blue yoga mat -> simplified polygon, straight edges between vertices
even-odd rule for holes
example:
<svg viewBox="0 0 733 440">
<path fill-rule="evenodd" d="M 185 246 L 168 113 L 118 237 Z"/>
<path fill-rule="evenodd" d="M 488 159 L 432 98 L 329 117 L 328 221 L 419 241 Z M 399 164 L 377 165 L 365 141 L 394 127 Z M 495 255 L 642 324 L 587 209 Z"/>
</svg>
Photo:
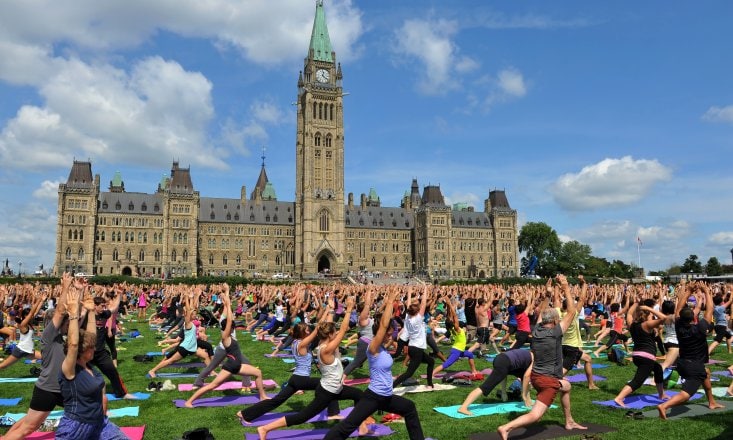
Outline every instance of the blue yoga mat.
<svg viewBox="0 0 733 440">
<path fill-rule="evenodd" d="M 609 364 L 601 364 L 593 363 L 592 366 L 593 369 L 601 369 L 606 368 L 610 366 Z M 582 369 L 583 367 L 578 368 L 577 366 L 572 369 Z"/>
<path fill-rule="evenodd" d="M 13 406 L 18 405 L 22 398 L 18 397 L 19 398 L 6 398 L 0 399 L 0 406 Z"/>
<path fill-rule="evenodd" d="M 528 412 L 531 408 L 527 407 L 521 402 L 501 402 L 503 403 L 489 404 L 474 404 L 469 406 L 469 410 L 475 415 L 469 416 L 458 412 L 460 405 L 433 408 L 435 411 L 450 417 L 459 419 L 476 417 L 489 415 L 504 414 L 514 412 Z M 557 405 L 553 405 L 549 408 L 557 408 Z"/>
<path fill-rule="evenodd" d="M 0 378 L 0 383 L 22 383 L 35 382 L 39 379 L 35 377 L 30 377 L 32 378 Z"/>
<path fill-rule="evenodd" d="M 147 352 L 146 355 L 151 356 L 162 356 L 163 354 L 159 351 L 153 351 L 151 352 Z"/>
<path fill-rule="evenodd" d="M 109 410 L 107 415 L 109 418 L 128 417 L 137 417 L 139 414 L 139 407 L 126 407 L 122 408 L 113 409 Z M 63 415 L 63 410 L 56 410 L 49 413 L 48 419 L 60 419 Z M 4 417 L 9 417 L 15 420 L 19 420 L 27 414 L 25 413 L 6 413 Z"/>
<path fill-rule="evenodd" d="M 38 364 L 40 366 L 42 361 L 40 360 L 36 360 L 35 362 L 31 359 L 25 359 L 24 362 L 24 364 Z"/>
<path fill-rule="evenodd" d="M 131 394 L 138 400 L 146 400 L 150 398 L 150 394 L 148 393 L 137 392 Z M 116 397 L 114 394 L 109 394 L 108 392 L 107 397 L 108 401 L 125 400 L 133 400 L 131 399 L 124 399 Z"/>
</svg>

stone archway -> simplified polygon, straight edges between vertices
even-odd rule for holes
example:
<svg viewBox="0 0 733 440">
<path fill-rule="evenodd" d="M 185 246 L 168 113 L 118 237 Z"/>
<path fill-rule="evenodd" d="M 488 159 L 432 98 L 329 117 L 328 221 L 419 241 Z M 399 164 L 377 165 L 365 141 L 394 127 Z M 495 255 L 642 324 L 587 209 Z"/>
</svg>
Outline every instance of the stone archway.
<svg viewBox="0 0 733 440">
<path fill-rule="evenodd" d="M 482 278 L 486 278 L 486 274 L 484 270 L 480 270 L 479 273 L 479 278 L 484 279 Z"/>
<path fill-rule="evenodd" d="M 132 269 L 128 266 L 127 266 L 123 268 L 121 274 L 124 276 L 132 276 Z"/>
<path fill-rule="evenodd" d="M 318 268 L 317 266 L 318 273 L 329 273 L 331 270 L 331 262 L 329 256 L 324 253 L 319 257 L 318 262 Z"/>
</svg>

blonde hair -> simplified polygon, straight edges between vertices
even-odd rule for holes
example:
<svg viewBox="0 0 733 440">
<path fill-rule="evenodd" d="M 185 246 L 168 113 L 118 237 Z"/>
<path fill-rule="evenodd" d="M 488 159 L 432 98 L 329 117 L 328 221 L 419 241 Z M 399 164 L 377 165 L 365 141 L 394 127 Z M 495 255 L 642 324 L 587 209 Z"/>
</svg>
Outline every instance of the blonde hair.
<svg viewBox="0 0 733 440">
<path fill-rule="evenodd" d="M 335 333 L 336 329 L 334 322 L 320 322 L 317 327 L 317 335 L 319 339 L 324 340 L 329 338 L 331 334 Z"/>
<path fill-rule="evenodd" d="M 83 352 L 90 348 L 95 348 L 97 340 L 96 333 L 87 332 L 83 329 L 79 329 L 79 345 L 77 353 L 77 358 L 80 357 Z M 64 345 L 64 353 L 68 353 L 68 337 Z"/>
</svg>

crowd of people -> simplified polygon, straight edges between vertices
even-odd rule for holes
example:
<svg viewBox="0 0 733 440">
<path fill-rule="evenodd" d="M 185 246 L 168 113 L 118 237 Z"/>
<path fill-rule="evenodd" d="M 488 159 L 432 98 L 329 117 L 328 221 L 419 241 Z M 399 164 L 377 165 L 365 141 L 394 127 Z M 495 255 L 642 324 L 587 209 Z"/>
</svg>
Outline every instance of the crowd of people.
<svg viewBox="0 0 733 440">
<path fill-rule="evenodd" d="M 26 357 L 40 363 L 40 372 L 26 416 L 13 425 L 3 438 L 21 439 L 38 429 L 57 406 L 65 411 L 56 431 L 57 438 L 124 439 L 124 434 L 106 418 L 106 381 L 117 398 L 133 399 L 117 369 L 116 337 L 123 315 L 149 322 L 170 345 L 163 360 L 150 369 L 147 377 L 154 379 L 158 370 L 187 357 L 198 357 L 205 363 L 184 406 L 193 407 L 196 401 L 234 375 L 242 378 L 242 388 L 256 387 L 260 401 L 235 413 L 245 426 L 286 402 L 293 394 L 312 391 L 312 401 L 299 411 L 257 428 L 260 439 L 266 439 L 272 430 L 302 424 L 325 409 L 334 423 L 326 439 L 346 439 L 353 431 L 366 434 L 375 411 L 383 411 L 404 417 L 410 440 L 426 439 L 415 403 L 394 393 L 394 389 L 409 382 L 424 363 L 428 390 L 445 370 L 465 358 L 473 377 L 479 377 L 475 362 L 494 351 L 493 369 L 480 386 L 469 392 L 457 412 L 471 416 L 471 404 L 500 385 L 503 400 L 507 400 L 507 379 L 518 378 L 521 382 L 521 398 L 530 411 L 496 429 L 505 440 L 513 429 L 538 422 L 559 393 L 567 430 L 586 429 L 571 416 L 571 384 L 565 377 L 571 369 L 582 366 L 590 390 L 598 388 L 593 379 L 592 359 L 623 346 L 636 369 L 614 399 L 619 408 L 652 375 L 660 400 L 659 417 L 666 420 L 668 408 L 686 403 L 702 386 L 711 410 L 722 407 L 714 400 L 707 361 L 722 342 L 731 354 L 730 310 L 733 303 L 732 285 L 693 282 L 676 285 L 591 285 L 580 276 L 574 285 L 561 274 L 542 285 L 485 285 L 444 287 L 428 285 L 253 285 L 165 286 L 89 285 L 85 279 L 64 273 L 58 286 L 23 284 L 0 286 L 0 339 L 13 350 L 0 364 L 1 370 Z M 273 399 L 265 394 L 262 371 L 252 365 L 237 337 L 237 330 L 277 344 L 273 355 L 289 350 L 296 364 L 291 376 Z M 664 389 L 668 371 L 674 368 L 684 380 L 681 391 L 670 398 Z M 347 385 L 349 378 L 367 362 L 369 378 L 366 390 Z M 357 345 L 354 359 L 345 366 L 341 358 L 343 341 Z M 343 419 L 339 414 L 339 400 L 353 401 L 354 409 Z M 216 348 L 207 340 L 206 327 L 215 328 L 219 335 Z M 393 379 L 393 360 L 403 358 L 404 371 Z M 439 343 L 444 340 L 451 345 L 447 358 L 440 350 Z M 310 376 L 314 362 L 320 371 L 320 379 Z M 583 350 L 595 338 L 596 351 Z M 33 336 L 40 334 L 40 347 L 34 347 Z M 714 332 L 714 340 L 708 345 L 707 336 Z M 537 390 L 534 402 L 530 388 Z M 727 391 L 733 397 L 733 383 Z"/>
</svg>

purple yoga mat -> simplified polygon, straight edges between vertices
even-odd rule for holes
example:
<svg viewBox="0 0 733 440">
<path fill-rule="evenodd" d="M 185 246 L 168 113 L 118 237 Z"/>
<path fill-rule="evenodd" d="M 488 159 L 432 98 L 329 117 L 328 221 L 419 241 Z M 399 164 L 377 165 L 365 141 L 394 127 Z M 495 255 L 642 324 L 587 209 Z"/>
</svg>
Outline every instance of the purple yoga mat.
<svg viewBox="0 0 733 440">
<path fill-rule="evenodd" d="M 709 360 L 706 365 L 723 364 L 727 363 L 726 361 L 713 359 L 709 359 Z"/>
<path fill-rule="evenodd" d="M 273 439 L 290 440 L 288 439 L 299 440 L 321 440 L 328 433 L 329 429 L 314 429 L 310 430 L 275 430 L 268 433 L 267 438 L 272 440 Z M 374 431 L 366 436 L 370 437 L 386 436 L 395 432 L 392 429 L 384 425 L 379 424 L 370 425 L 370 429 Z M 257 433 L 245 433 L 245 440 L 259 440 L 259 437 Z M 356 431 L 349 436 L 352 437 L 358 437 L 358 431 Z"/>
<path fill-rule="evenodd" d="M 624 399 L 625 409 L 640 409 L 652 406 L 656 406 L 664 402 L 655 394 L 653 395 L 633 395 Z M 617 408 L 621 408 L 612 399 L 607 401 L 593 401 L 592 403 L 604 406 L 608 406 Z M 689 399 L 692 400 L 702 397 L 702 393 L 696 393 Z M 677 392 L 671 391 L 667 391 L 667 395 L 671 397 L 677 394 Z"/>
<path fill-rule="evenodd" d="M 294 356 L 292 354 L 282 353 L 277 353 L 277 354 L 273 356 L 272 354 L 264 354 L 265 357 L 270 358 L 290 358 Z"/>
<path fill-rule="evenodd" d="M 180 362 L 176 363 L 172 363 L 165 367 L 166 368 L 201 368 L 205 367 L 205 363 L 201 362 Z"/>
<path fill-rule="evenodd" d="M 711 374 L 719 376 L 728 377 L 733 377 L 733 376 L 728 370 L 724 370 L 722 371 L 715 371 L 711 373 Z"/>
<path fill-rule="evenodd" d="M 241 381 L 228 381 L 221 384 L 215 389 L 216 391 L 233 390 L 239 390 L 243 387 Z M 277 383 L 273 380 L 265 379 L 267 380 L 263 380 L 263 385 L 265 389 L 272 389 L 277 387 Z M 178 384 L 178 391 L 193 391 L 193 384 Z M 256 389 L 256 385 L 253 381 L 250 387 L 252 389 Z"/>
<path fill-rule="evenodd" d="M 250 395 L 246 396 L 225 396 L 199 399 L 193 402 L 193 407 L 215 407 L 230 406 L 250 404 L 258 403 L 260 400 L 258 396 L 254 395 Z M 172 402 L 179 408 L 184 408 L 185 400 L 181 399 L 177 399 Z M 268 395 L 269 397 L 273 397 L 275 395 Z"/>
<path fill-rule="evenodd" d="M 283 413 L 268 413 L 263 415 L 251 423 L 246 423 L 242 420 L 242 425 L 246 427 L 256 427 L 265 425 L 273 421 L 286 416 L 296 414 L 296 412 L 287 412 Z M 327 410 L 325 410 L 308 420 L 306 423 L 324 422 L 328 420 Z M 348 416 L 353 409 L 353 407 L 349 407 L 340 411 L 340 415 L 344 417 Z"/>
<path fill-rule="evenodd" d="M 585 382 L 587 382 L 587 378 L 585 374 L 581 373 L 573 375 L 569 376 L 566 376 L 565 379 L 572 383 Z M 606 377 L 601 376 L 593 375 L 593 378 L 594 382 L 601 381 L 605 381 Z"/>
</svg>

